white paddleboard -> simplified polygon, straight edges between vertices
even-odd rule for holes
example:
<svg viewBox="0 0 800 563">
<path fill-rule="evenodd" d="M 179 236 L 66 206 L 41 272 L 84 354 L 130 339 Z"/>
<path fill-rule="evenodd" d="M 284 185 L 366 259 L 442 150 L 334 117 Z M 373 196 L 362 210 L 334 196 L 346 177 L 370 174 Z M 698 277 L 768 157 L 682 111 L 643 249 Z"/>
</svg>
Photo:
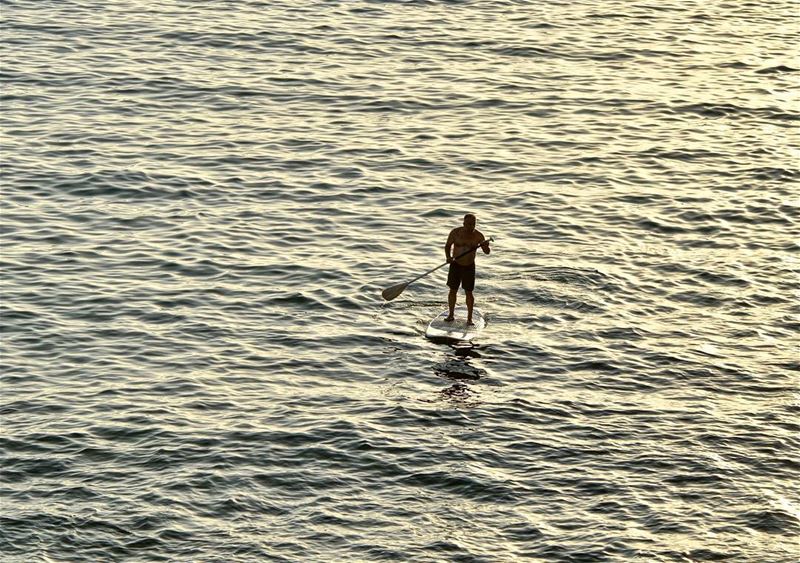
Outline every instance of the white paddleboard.
<svg viewBox="0 0 800 563">
<path fill-rule="evenodd" d="M 426 337 L 433 340 L 460 341 L 469 341 L 478 336 L 485 326 L 485 318 L 477 307 L 473 309 L 473 325 L 467 327 L 467 307 L 462 305 L 455 308 L 454 313 L 454 320 L 449 322 L 445 321 L 449 311 L 446 310 L 441 313 L 430 322 L 426 331 Z"/>
</svg>

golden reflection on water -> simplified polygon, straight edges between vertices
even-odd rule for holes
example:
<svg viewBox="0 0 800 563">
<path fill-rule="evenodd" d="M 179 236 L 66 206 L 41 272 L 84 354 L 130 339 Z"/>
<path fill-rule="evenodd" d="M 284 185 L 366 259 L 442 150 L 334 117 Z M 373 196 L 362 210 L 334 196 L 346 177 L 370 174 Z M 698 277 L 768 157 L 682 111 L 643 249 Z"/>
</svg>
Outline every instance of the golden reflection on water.
<svg viewBox="0 0 800 563">
<path fill-rule="evenodd" d="M 230 558 L 230 542 L 214 542 L 239 521 L 242 553 L 281 557 L 291 541 L 325 561 L 358 557 L 349 540 L 418 550 L 452 540 L 463 558 L 522 559 L 540 548 L 617 556 L 637 550 L 689 559 L 708 555 L 766 560 L 792 541 L 798 509 L 789 472 L 797 396 L 791 289 L 796 286 L 794 181 L 800 150 L 792 137 L 799 92 L 789 86 L 796 67 L 779 20 L 794 21 L 794 2 L 764 6 L 660 4 L 659 9 L 616 2 L 535 6 L 523 3 L 151 3 L 118 1 L 82 12 L 70 3 L 9 4 L 5 79 L 4 256 L 4 360 L 15 369 L 2 392 L 15 484 L 7 494 L 10 544 L 34 546 L 20 555 L 75 559 L 75 537 L 93 546 L 92 556 L 148 541 L 178 560 L 189 542 L 206 558 Z M 424 326 L 445 304 L 444 270 L 419 281 L 394 303 L 383 304 L 379 291 L 440 263 L 445 235 L 464 211 L 477 211 L 481 230 L 498 238 L 491 257 L 481 257 L 478 304 L 492 315 L 477 355 L 458 363 L 450 350 L 424 340 Z M 77 532 L 86 513 L 102 521 L 103 544 Z M 360 523 L 336 521 L 356 499 L 367 507 Z M 710 482 L 673 479 L 706 471 Z"/>
</svg>

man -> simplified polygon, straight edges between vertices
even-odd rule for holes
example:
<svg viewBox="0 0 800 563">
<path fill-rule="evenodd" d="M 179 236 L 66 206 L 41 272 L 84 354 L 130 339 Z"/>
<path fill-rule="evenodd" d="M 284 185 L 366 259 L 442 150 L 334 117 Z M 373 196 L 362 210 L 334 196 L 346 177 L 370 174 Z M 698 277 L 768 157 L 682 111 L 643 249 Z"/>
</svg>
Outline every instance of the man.
<svg viewBox="0 0 800 563">
<path fill-rule="evenodd" d="M 462 227 L 455 228 L 450 232 L 445 247 L 446 260 L 450 265 L 447 284 L 450 289 L 448 297 L 449 315 L 445 320 L 449 322 L 454 320 L 454 312 L 459 286 L 463 287 L 466 297 L 466 303 L 468 312 L 467 325 L 473 325 L 472 317 L 474 305 L 475 263 L 476 252 L 479 245 L 485 254 L 489 254 L 491 250 L 488 242 L 481 232 L 475 229 L 476 215 L 469 213 L 464 216 Z"/>
</svg>

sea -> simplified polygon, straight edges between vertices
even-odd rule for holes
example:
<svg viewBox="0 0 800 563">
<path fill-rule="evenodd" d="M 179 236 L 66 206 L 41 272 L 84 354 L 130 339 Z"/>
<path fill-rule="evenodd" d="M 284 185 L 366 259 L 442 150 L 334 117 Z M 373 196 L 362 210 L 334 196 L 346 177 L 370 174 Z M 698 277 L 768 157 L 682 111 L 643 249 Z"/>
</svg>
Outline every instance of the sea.
<svg viewBox="0 0 800 563">
<path fill-rule="evenodd" d="M 718 562 L 795 563 L 800 559 L 800 8 L 798 0 L 237 0 L 2 0 L 0 34 L 0 314 L 0 560 L 4 562 Z M 467 212 L 476 214 L 478 231 L 494 239 L 489 255 L 478 252 L 475 300 L 488 325 L 470 344 L 426 340 L 425 327 L 447 305 L 445 241 Z M 380 292 L 430 271 L 389 302 Z"/>
</svg>

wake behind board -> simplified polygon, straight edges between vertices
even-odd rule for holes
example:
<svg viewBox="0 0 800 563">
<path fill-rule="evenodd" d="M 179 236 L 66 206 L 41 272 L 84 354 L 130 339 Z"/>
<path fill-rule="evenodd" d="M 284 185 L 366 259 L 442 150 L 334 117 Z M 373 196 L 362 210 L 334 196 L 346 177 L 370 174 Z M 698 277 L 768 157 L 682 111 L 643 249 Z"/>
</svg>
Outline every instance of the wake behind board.
<svg viewBox="0 0 800 563">
<path fill-rule="evenodd" d="M 478 336 L 485 326 L 486 322 L 484 317 L 478 308 L 473 308 L 473 321 L 474 325 L 467 326 L 466 322 L 467 318 L 467 310 L 466 306 L 457 306 L 454 311 L 454 320 L 450 322 L 444 321 L 448 314 L 447 309 L 441 313 L 431 321 L 426 330 L 426 337 L 432 340 L 449 341 L 453 342 L 462 341 L 470 341 Z"/>
</svg>

